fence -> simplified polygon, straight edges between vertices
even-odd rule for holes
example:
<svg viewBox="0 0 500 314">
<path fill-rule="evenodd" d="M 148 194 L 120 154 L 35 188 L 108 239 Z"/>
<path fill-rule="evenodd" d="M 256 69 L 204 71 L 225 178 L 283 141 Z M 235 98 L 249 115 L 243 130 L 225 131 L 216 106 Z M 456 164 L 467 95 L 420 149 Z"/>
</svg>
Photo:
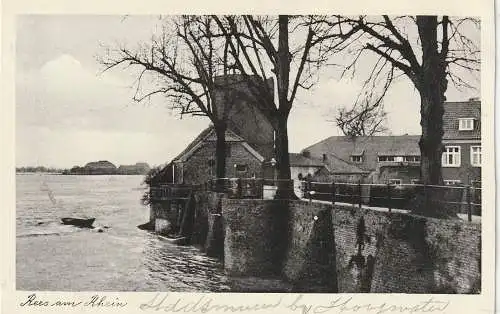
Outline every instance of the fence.
<svg viewBox="0 0 500 314">
<path fill-rule="evenodd" d="M 416 199 L 416 195 L 422 195 L 432 204 L 443 204 L 458 213 L 467 213 L 469 222 L 472 215 L 481 215 L 481 188 L 476 186 L 446 186 L 414 184 L 373 184 L 351 183 L 338 183 L 334 182 L 330 183 L 318 182 L 302 182 L 302 186 L 303 196 L 311 200 L 317 200 L 328 201 L 334 203 L 347 203 L 360 207 L 363 205 L 377 207 L 385 207 L 390 211 L 393 209 L 411 209 L 413 203 Z"/>
<path fill-rule="evenodd" d="M 471 186 L 448 186 L 413 184 L 376 184 L 325 182 L 300 181 L 300 185 L 294 185 L 294 180 L 282 180 L 255 178 L 220 178 L 211 180 L 201 185 L 190 185 L 168 184 L 152 187 L 150 190 L 151 200 L 155 201 L 170 200 L 187 200 L 191 192 L 197 190 L 203 190 L 221 192 L 226 194 L 228 198 L 252 198 L 259 199 L 273 198 L 279 184 L 281 190 L 293 191 L 300 197 L 308 198 L 310 201 L 315 200 L 327 201 L 333 203 L 348 203 L 354 206 L 369 206 L 386 208 L 390 211 L 394 209 L 410 209 L 417 195 L 422 195 L 432 203 L 437 204 L 443 204 L 458 213 L 466 213 L 470 222 L 472 215 L 481 216 L 481 188 L 478 183 Z"/>
</svg>

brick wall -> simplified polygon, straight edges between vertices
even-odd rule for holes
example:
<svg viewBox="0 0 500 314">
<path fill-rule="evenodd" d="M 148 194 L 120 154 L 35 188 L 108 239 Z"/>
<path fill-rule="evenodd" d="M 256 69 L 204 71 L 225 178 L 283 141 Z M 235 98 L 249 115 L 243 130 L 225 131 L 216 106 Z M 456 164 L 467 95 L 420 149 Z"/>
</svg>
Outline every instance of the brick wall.
<svg viewBox="0 0 500 314">
<path fill-rule="evenodd" d="M 257 276 L 275 276 L 281 274 L 283 255 L 286 250 L 288 221 L 286 206 L 286 201 L 272 200 L 260 200 L 222 199 L 222 212 L 224 219 L 224 265 L 227 272 L 232 275 Z"/>
<path fill-rule="evenodd" d="M 395 212 L 391 213 L 345 206 L 295 201 L 284 203 L 273 200 L 251 200 L 223 199 L 222 208 L 225 225 L 225 266 L 231 273 L 261 275 L 282 265 L 282 274 L 293 283 L 297 291 L 354 293 L 367 292 L 390 293 L 480 293 L 481 225 L 458 220 L 443 220 Z M 287 249 L 285 254 L 280 256 L 284 245 Z"/>
<path fill-rule="evenodd" d="M 189 184 L 201 184 L 206 182 L 210 179 L 215 177 L 215 142 L 205 142 L 203 146 L 194 153 L 187 161 L 183 163 L 183 173 L 184 183 Z M 255 174 L 256 177 L 262 177 L 262 163 L 258 160 L 239 142 L 231 142 L 228 143 L 230 154 L 226 158 L 226 177 L 251 177 Z M 235 168 L 235 164 L 240 164 L 247 165 L 247 172 L 237 172 Z M 213 160 L 213 166 L 210 167 L 209 160 Z"/>
<path fill-rule="evenodd" d="M 477 146 L 480 144 L 443 144 L 446 146 L 460 146 L 461 158 L 461 167 L 443 167 L 442 170 L 444 180 L 461 180 L 461 184 L 469 185 L 471 182 L 471 180 L 477 181 L 481 181 L 481 167 L 475 167 L 471 166 L 470 146 Z"/>
<path fill-rule="evenodd" d="M 290 239 L 284 263 L 283 273 L 287 280 L 294 283 L 294 291 L 313 292 L 338 292 L 337 286 L 335 260 L 335 245 L 331 215 L 331 206 L 313 203 L 309 206 L 300 201 L 291 201 L 289 204 L 290 216 L 289 231 Z"/>
</svg>

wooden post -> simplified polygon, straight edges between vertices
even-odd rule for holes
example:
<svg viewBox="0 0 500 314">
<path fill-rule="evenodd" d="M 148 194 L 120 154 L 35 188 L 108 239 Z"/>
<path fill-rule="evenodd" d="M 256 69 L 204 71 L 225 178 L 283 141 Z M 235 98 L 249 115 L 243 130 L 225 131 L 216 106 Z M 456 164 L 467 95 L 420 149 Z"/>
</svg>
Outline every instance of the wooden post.
<svg viewBox="0 0 500 314">
<path fill-rule="evenodd" d="M 239 178 L 237 180 L 237 198 L 240 199 L 242 198 L 243 191 L 242 180 L 243 179 Z"/>
<path fill-rule="evenodd" d="M 361 184 L 359 180 L 358 185 L 358 205 L 360 209 L 362 206 L 362 197 Z"/>
<path fill-rule="evenodd" d="M 387 199 L 388 207 L 388 211 L 391 212 L 391 187 L 390 183 L 387 183 Z"/>
<path fill-rule="evenodd" d="M 471 186 L 466 186 L 466 193 L 467 207 L 468 221 L 471 222 L 472 220 L 472 206 L 471 201 L 472 197 L 471 192 Z"/>
<path fill-rule="evenodd" d="M 332 205 L 334 205 L 335 204 L 336 192 L 335 182 L 332 182 L 331 193 L 331 197 Z"/>
</svg>

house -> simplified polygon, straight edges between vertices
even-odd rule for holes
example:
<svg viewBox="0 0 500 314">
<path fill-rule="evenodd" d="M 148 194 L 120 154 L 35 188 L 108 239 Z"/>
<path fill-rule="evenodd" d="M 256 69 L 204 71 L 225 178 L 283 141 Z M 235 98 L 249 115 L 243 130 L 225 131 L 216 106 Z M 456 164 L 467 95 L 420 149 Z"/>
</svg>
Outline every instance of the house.
<svg viewBox="0 0 500 314">
<path fill-rule="evenodd" d="M 446 184 L 476 184 L 481 181 L 481 166 L 482 162 L 481 141 L 481 101 L 476 98 L 472 98 L 467 101 L 459 102 L 446 102 L 444 105 L 443 127 L 444 131 L 443 140 L 444 152 L 442 158 L 442 166 L 443 178 Z"/>
<path fill-rule="evenodd" d="M 357 137 L 343 136 L 332 136 L 303 150 L 309 152 L 312 157 L 322 158 L 326 167 L 321 176 L 323 180 L 350 182 L 379 183 L 410 183 L 419 179 L 419 165 L 420 155 L 418 143 L 420 136 L 408 135 L 401 136 L 361 136 Z"/>
<path fill-rule="evenodd" d="M 226 177 L 238 177 L 245 178 L 265 176 L 266 161 L 271 160 L 274 153 L 274 129 L 265 116 L 258 107 L 248 85 L 241 74 L 232 74 L 224 77 L 217 77 L 214 82 L 220 86 L 216 91 L 216 96 L 217 114 L 223 114 L 228 127 L 225 134 L 226 146 Z M 216 177 L 216 136 L 214 126 L 211 125 L 200 133 L 191 143 L 170 162 L 162 172 L 167 178 L 168 182 L 181 184 L 202 184 Z M 271 93 L 273 93 L 273 80 L 266 80 Z M 254 77 L 255 81 L 263 83 L 258 77 Z"/>
<path fill-rule="evenodd" d="M 300 180 L 309 176 L 312 176 L 325 167 L 321 159 L 311 158 L 310 154 L 306 150 L 302 153 L 290 153 L 289 155 L 291 175 L 291 178 L 295 180 Z"/>
<path fill-rule="evenodd" d="M 352 182 L 356 180 L 368 183 L 382 183 L 409 184 L 418 182 L 420 175 L 420 149 L 418 143 L 421 135 L 403 135 L 399 136 L 375 136 L 367 137 L 333 136 L 308 147 L 303 150 L 312 158 L 321 159 L 326 167 L 315 174 L 323 180 Z M 443 127 L 444 131 L 443 140 L 442 171 L 445 184 L 473 184 L 480 181 L 481 173 L 480 100 L 470 99 L 469 101 L 444 103 Z"/>
<path fill-rule="evenodd" d="M 117 170 L 116 172 L 117 174 L 132 175 L 143 175 L 145 174 L 150 170 L 150 166 L 146 163 L 143 162 L 139 162 L 134 165 L 120 165 Z"/>
<path fill-rule="evenodd" d="M 210 126 L 204 130 L 177 156 L 170 163 L 172 178 L 170 182 L 182 184 L 201 184 L 216 177 L 216 163 L 215 159 L 216 141 L 214 126 Z M 237 177 L 262 177 L 264 156 L 255 149 L 246 141 L 240 136 L 233 131 L 228 129 L 225 134 L 226 144 L 226 177 L 234 178 Z"/>
</svg>

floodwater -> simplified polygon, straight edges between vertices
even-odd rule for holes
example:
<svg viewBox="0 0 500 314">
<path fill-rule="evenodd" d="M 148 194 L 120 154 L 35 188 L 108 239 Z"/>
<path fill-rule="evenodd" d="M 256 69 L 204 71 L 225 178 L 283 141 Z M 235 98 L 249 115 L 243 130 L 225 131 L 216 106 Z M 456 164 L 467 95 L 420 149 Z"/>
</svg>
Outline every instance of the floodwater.
<svg viewBox="0 0 500 314">
<path fill-rule="evenodd" d="M 169 243 L 151 232 L 140 230 L 136 226 L 147 221 L 149 216 L 149 209 L 139 202 L 145 187 L 141 185 L 143 176 L 73 176 L 42 174 L 17 174 L 16 180 L 16 286 L 18 290 L 97 291 L 164 291 L 187 292 L 217 292 L 234 291 L 229 284 L 230 280 L 225 276 L 222 264 L 219 260 L 207 257 L 196 248 L 189 246 L 177 246 Z M 59 220 L 63 217 L 83 217 L 95 217 L 94 229 L 82 229 L 72 226 L 62 225 Z M 99 228 L 105 232 L 99 233 Z"/>
</svg>

